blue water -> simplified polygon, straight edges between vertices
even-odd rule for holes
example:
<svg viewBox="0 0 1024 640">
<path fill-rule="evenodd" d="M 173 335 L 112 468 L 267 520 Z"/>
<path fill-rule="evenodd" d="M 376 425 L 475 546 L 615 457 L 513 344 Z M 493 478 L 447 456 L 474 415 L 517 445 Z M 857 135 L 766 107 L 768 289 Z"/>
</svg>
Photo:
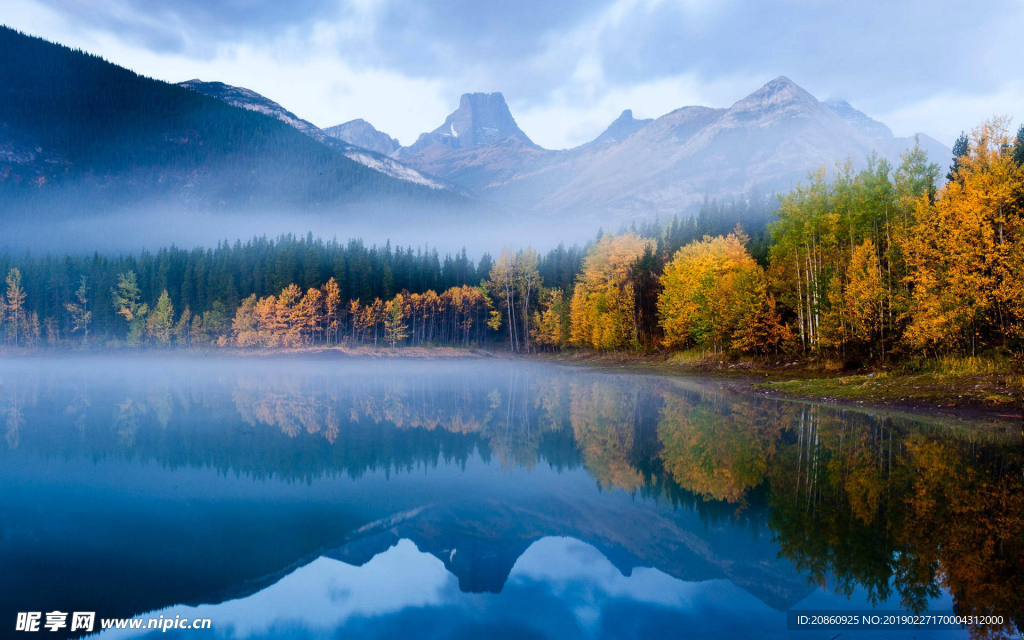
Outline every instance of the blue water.
<svg viewBox="0 0 1024 640">
<path fill-rule="evenodd" d="M 916 524 L 910 501 L 933 459 L 919 452 L 937 450 L 976 477 L 976 492 L 1005 479 L 1017 453 L 1010 439 L 908 417 L 885 416 L 737 395 L 710 381 L 619 374 L 513 361 L 391 361 L 165 358 L 139 356 L 118 358 L 11 359 L 1 362 L 4 441 L 0 441 L 0 617 L 12 638 L 18 611 L 95 611 L 98 618 L 210 618 L 211 630 L 104 631 L 100 637 L 334 638 L 476 638 L 833 637 L 841 631 L 786 631 L 788 609 L 1013 609 L 1013 595 L 976 598 L 956 575 L 959 556 L 943 556 L 952 536 L 973 536 L 970 523 L 943 538 Z M 1020 551 L 1011 538 L 1000 551 L 1009 568 L 987 578 L 1012 595 L 1019 583 Z M 969 629 L 848 633 L 860 637 L 967 637 Z M 906 563 L 931 566 L 934 554 L 953 569 L 898 576 Z"/>
</svg>

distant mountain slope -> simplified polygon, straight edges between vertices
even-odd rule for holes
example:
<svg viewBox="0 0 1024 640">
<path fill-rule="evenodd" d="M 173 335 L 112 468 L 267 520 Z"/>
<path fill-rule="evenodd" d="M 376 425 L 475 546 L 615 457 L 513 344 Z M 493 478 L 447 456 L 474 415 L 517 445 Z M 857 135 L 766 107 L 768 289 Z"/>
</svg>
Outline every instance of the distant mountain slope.
<svg viewBox="0 0 1024 640">
<path fill-rule="evenodd" d="M 0 28 L 0 178 L 0 214 L 6 219 L 23 218 L 26 210 L 75 217 L 146 205 L 197 210 L 279 208 L 325 209 L 353 203 L 395 199 L 430 202 L 438 201 L 432 190 L 387 176 L 354 161 L 267 115 L 235 108 L 191 90 L 141 76 L 88 54 L 4 28 Z"/>
<path fill-rule="evenodd" d="M 368 122 L 362 119 L 357 119 L 348 122 L 323 129 L 327 135 L 344 141 L 350 144 L 386 155 L 390 155 L 398 150 L 401 146 L 398 140 L 376 129 Z"/>
<path fill-rule="evenodd" d="M 915 143 L 912 138 L 897 138 L 884 126 L 843 102 L 824 104 L 784 76 L 777 78 L 728 108 L 683 107 L 651 121 L 637 121 L 627 110 L 595 141 L 567 151 L 548 151 L 536 146 L 517 128 L 495 141 L 465 137 L 458 146 L 442 135 L 448 126 L 475 112 L 475 105 L 464 96 L 459 108 L 442 126 L 396 154 L 411 165 L 509 205 L 545 215 L 607 223 L 624 222 L 636 217 L 667 216 L 693 210 L 706 196 L 722 198 L 741 196 L 755 189 L 765 192 L 790 189 L 812 170 L 849 159 L 861 167 L 873 153 L 898 164 L 900 154 Z M 921 147 L 942 167 L 949 161 L 950 149 L 925 135 L 920 137 Z"/>
<path fill-rule="evenodd" d="M 823 103 L 847 123 L 864 135 L 879 141 L 879 145 L 891 147 L 896 150 L 912 148 L 915 142 L 914 137 L 895 137 L 891 131 L 886 125 L 871 118 L 862 112 L 856 109 L 844 100 L 831 100 Z M 920 147 L 927 152 L 931 160 L 944 168 L 951 160 L 952 150 L 940 142 L 920 132 L 917 136 Z"/>
<path fill-rule="evenodd" d="M 250 89 L 228 85 L 222 82 L 205 82 L 196 79 L 179 83 L 179 85 L 211 97 L 219 99 L 231 105 L 267 115 L 287 124 L 317 141 L 339 151 L 352 160 L 370 168 L 395 178 L 436 189 L 445 189 L 446 185 L 419 172 L 415 169 L 392 159 L 386 154 L 375 149 L 347 141 L 343 136 L 335 135 L 319 128 L 289 111 L 276 102 Z M 399 142 L 393 140 L 396 149 Z"/>
</svg>

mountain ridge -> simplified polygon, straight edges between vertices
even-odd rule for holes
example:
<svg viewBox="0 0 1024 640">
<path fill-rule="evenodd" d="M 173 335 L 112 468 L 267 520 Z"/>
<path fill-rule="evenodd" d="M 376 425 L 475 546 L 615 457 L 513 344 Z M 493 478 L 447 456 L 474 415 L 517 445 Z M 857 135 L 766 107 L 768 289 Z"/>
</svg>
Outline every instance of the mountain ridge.
<svg viewBox="0 0 1024 640">
<path fill-rule="evenodd" d="M 6 87 L 6 100 L 0 103 L 0 202 L 6 210 L 59 211 L 128 210 L 142 202 L 212 211 L 228 209 L 328 210 L 349 202 L 400 197 L 417 201 L 427 197 L 419 188 L 471 199 L 492 213 L 500 210 L 572 230 L 614 226 L 645 218 L 692 214 L 705 198 L 742 197 L 753 190 L 769 193 L 787 191 L 816 169 L 850 159 L 859 169 L 873 154 L 894 164 L 915 139 L 894 136 L 889 128 L 839 99 L 822 102 L 784 75 L 774 79 L 727 107 L 684 106 L 656 118 L 637 120 L 628 108 L 591 142 L 566 150 L 548 150 L 536 144 L 519 126 L 501 93 L 466 93 L 442 124 L 406 147 L 360 118 L 323 130 L 255 91 L 221 82 L 186 81 L 178 85 L 145 78 L 99 58 L 5 28 L 0 33 L 0 51 L 8 62 L 0 67 L 0 86 Z M 942 144 L 922 134 L 918 140 L 934 162 L 945 164 L 952 153 Z"/>
<path fill-rule="evenodd" d="M 433 189 L 394 178 L 354 161 L 276 118 L 236 107 L 189 89 L 137 74 L 93 55 L 2 27 L 0 33 L 0 84 L 5 90 L 0 104 L 0 212 L 4 221 L 29 226 L 25 229 L 45 236 L 43 221 L 60 225 L 128 211 L 135 228 L 152 223 L 167 226 L 169 212 L 280 211 L 341 211 L 362 203 L 412 202 L 439 203 Z"/>
<path fill-rule="evenodd" d="M 398 140 L 378 130 L 372 124 L 360 118 L 340 124 L 326 128 L 322 131 L 329 136 L 342 140 L 350 144 L 367 149 L 385 155 L 390 155 L 402 147 Z"/>
<path fill-rule="evenodd" d="M 770 192 L 789 190 L 815 169 L 850 159 L 860 169 L 874 153 L 896 165 L 902 152 L 914 146 L 914 139 L 894 137 L 888 128 L 845 103 L 824 104 L 786 76 L 779 76 L 726 108 L 686 106 L 649 120 L 637 121 L 627 109 L 597 139 L 573 149 L 554 151 L 541 148 L 524 136 L 510 135 L 500 140 L 454 146 L 423 136 L 414 144 L 395 152 L 408 164 L 481 195 L 540 215 L 588 219 L 598 223 L 626 223 L 640 217 L 669 217 L 695 209 L 704 198 L 741 197 L 752 190 Z M 951 150 L 923 134 L 919 141 L 933 162 L 946 163 Z"/>
<path fill-rule="evenodd" d="M 628 137 L 654 120 L 650 118 L 638 120 L 633 117 L 633 113 L 631 109 L 626 109 L 597 137 L 589 142 L 579 145 L 581 147 L 591 146 L 620 141 Z"/>
<path fill-rule="evenodd" d="M 332 134 L 299 117 L 276 102 L 252 90 L 227 84 L 219 81 L 204 82 L 198 79 L 178 83 L 178 85 L 220 100 L 228 104 L 272 117 L 290 126 L 320 143 L 340 152 L 351 160 L 391 177 L 436 189 L 446 189 L 447 186 L 389 157 L 385 154 L 370 148 L 351 143 L 342 136 Z M 371 125 L 360 120 L 372 129 Z"/>
</svg>

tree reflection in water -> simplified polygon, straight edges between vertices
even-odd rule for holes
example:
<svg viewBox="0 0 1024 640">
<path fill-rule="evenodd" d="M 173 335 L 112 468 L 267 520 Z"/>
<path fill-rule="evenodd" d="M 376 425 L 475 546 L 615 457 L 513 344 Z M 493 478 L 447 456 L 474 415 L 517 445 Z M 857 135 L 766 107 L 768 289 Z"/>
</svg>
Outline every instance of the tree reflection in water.
<svg viewBox="0 0 1024 640">
<path fill-rule="evenodd" d="M 711 385 L 656 377 L 587 372 L 515 363 L 446 367 L 437 375 L 425 367 L 369 366 L 355 375 L 315 375 L 288 369 L 271 374 L 243 369 L 194 375 L 187 384 L 169 384 L 158 376 L 127 378 L 105 387 L 83 375 L 59 385 L 46 376 L 24 376 L 3 388 L 4 450 L 31 450 L 45 456 L 123 456 L 168 466 L 208 467 L 263 478 L 305 481 L 327 474 L 360 475 L 374 469 L 394 473 L 446 463 L 464 464 L 474 452 L 503 466 L 574 468 L 582 465 L 603 489 L 641 494 L 698 511 L 707 521 L 731 519 L 749 527 L 770 528 L 783 556 L 805 572 L 811 582 L 848 596 L 863 588 L 874 603 L 897 596 L 906 609 L 921 610 L 944 590 L 949 590 L 959 614 L 1011 616 L 1019 628 L 1024 621 L 1024 498 L 1020 443 L 983 431 L 813 405 L 728 394 Z M 993 633 L 1013 634 L 1011 626 Z"/>
</svg>

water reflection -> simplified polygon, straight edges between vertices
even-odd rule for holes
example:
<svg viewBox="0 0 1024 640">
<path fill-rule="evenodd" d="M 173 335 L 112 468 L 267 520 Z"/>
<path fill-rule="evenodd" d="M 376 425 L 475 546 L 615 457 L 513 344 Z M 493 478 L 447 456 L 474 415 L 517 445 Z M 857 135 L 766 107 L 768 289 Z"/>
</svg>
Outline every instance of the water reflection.
<svg viewBox="0 0 1024 640">
<path fill-rule="evenodd" d="M 649 638 L 678 636 L 681 628 L 687 629 L 687 637 L 746 637 L 752 627 L 766 630 L 757 637 L 784 637 L 786 632 L 775 623 L 779 613 L 728 580 L 683 582 L 653 568 L 638 568 L 625 575 L 596 548 L 573 538 L 545 537 L 533 543 L 517 560 L 500 595 L 465 591 L 440 560 L 419 550 L 410 540 L 404 540 L 358 567 L 324 555 L 257 594 L 219 605 L 169 608 L 156 613 L 169 618 L 210 618 L 232 628 L 232 638 L 391 638 L 395 637 L 592 638 Z M 146 634 L 123 632 L 108 637 L 138 637 Z"/>
<path fill-rule="evenodd" d="M 319 636 L 317 629 L 335 628 L 370 637 L 392 637 L 402 615 L 429 629 L 443 616 L 488 629 L 540 592 L 551 602 L 516 637 L 642 637 L 684 622 L 692 629 L 695 610 L 744 609 L 749 632 L 824 589 L 829 606 L 925 609 L 947 601 L 962 614 L 998 614 L 1024 622 L 1024 517 L 1019 436 L 726 393 L 713 384 L 517 363 L 414 363 L 87 359 L 72 362 L 8 361 L 3 376 L 4 447 L 0 445 L 2 614 L 55 606 L 122 616 L 183 606 L 213 607 L 237 637 Z M 391 608 L 360 605 L 376 585 L 399 584 Z M 327 598 L 338 606 L 296 602 L 296 592 Z M 557 571 L 576 574 L 576 591 L 556 584 Z M 592 578 L 604 563 L 615 568 L 607 582 Z M 705 632 L 726 633 L 726 627 L 700 626 Z M 648 602 L 643 592 L 672 600 Z M 498 598 L 483 604 L 470 594 Z M 579 588 L 592 596 L 574 601 Z"/>
</svg>

